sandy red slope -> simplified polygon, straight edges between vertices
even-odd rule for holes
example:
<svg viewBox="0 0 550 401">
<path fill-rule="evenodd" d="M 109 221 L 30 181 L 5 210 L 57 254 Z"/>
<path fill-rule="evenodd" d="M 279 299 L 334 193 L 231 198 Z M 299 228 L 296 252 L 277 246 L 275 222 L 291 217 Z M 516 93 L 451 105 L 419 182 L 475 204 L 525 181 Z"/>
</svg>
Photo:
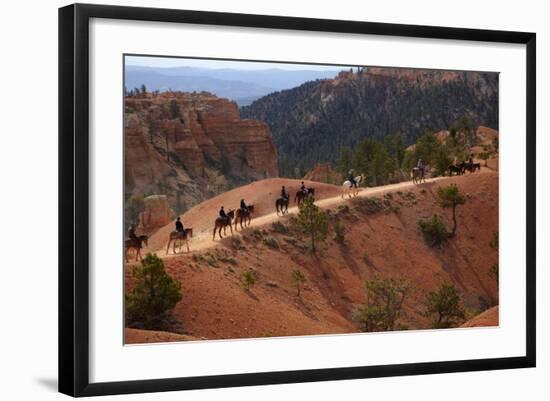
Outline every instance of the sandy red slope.
<svg viewBox="0 0 550 401">
<path fill-rule="evenodd" d="M 181 216 L 185 226 L 193 228 L 195 237 L 206 231 L 211 234 L 214 222 L 218 215 L 220 207 L 224 206 L 226 212 L 239 207 L 241 199 L 245 199 L 245 203 L 254 205 L 254 218 L 275 212 L 275 202 L 281 192 L 281 188 L 284 184 L 291 196 L 291 207 L 294 203 L 294 197 L 300 186 L 301 180 L 278 178 L 273 178 L 258 181 L 229 191 L 205 201 L 197 205 Z M 169 233 L 174 230 L 174 224 L 170 223 L 153 234 L 150 239 L 146 251 L 154 251 L 162 249 L 166 246 Z M 341 190 L 338 186 L 305 180 L 305 186 L 314 187 L 316 199 L 322 199 L 339 195 Z"/>
<path fill-rule="evenodd" d="M 360 331 L 352 319 L 354 309 L 366 300 L 364 281 L 377 275 L 407 278 L 415 284 L 416 292 L 406 301 L 400 324 L 402 328 L 419 329 L 432 327 L 429 319 L 423 315 L 425 295 L 444 281 L 450 281 L 461 291 L 469 316 L 477 315 L 489 306 L 498 304 L 497 282 L 488 274 L 489 267 L 499 259 L 488 243 L 498 229 L 498 173 L 483 168 L 481 172 L 441 180 L 400 190 L 390 186 L 392 212 L 363 215 L 350 206 L 350 212 L 339 211 L 337 203 L 351 205 L 350 201 L 324 202 L 331 211 L 331 227 L 327 240 L 321 243 L 316 255 L 303 250 L 306 244 L 300 239 L 273 231 L 271 224 L 249 229 L 238 237 L 242 243 L 241 249 L 234 249 L 229 238 L 207 249 L 164 259 L 168 272 L 182 283 L 183 300 L 174 308 L 174 314 L 189 335 L 211 339 L 355 332 Z M 450 211 L 440 209 L 435 200 L 436 188 L 454 181 L 467 196 L 467 203 L 457 209 L 458 229 L 456 237 L 440 248 L 431 248 L 426 245 L 416 222 L 438 212 L 450 226 Z M 295 269 L 303 270 L 307 281 L 300 298 L 291 283 L 291 272 Z M 243 272 L 250 269 L 257 271 L 258 280 L 250 291 L 244 291 L 241 281 Z M 333 224 L 337 218 L 345 227 L 345 245 L 335 242 Z M 211 211 L 202 204 L 189 212 L 189 219 Z M 233 194 L 224 194 L 225 199 L 239 200 L 242 195 L 235 189 Z M 259 182 L 258 190 L 245 189 L 246 196 L 263 193 Z M 279 248 L 271 247 L 263 240 L 274 237 Z M 272 200 L 262 202 L 259 197 L 251 201 L 266 207 Z M 271 179 L 274 192 L 281 182 Z M 278 218 L 283 223 L 289 218 Z"/>
<path fill-rule="evenodd" d="M 494 306 L 469 320 L 460 326 L 464 328 L 473 327 L 498 326 L 499 322 L 499 306 Z"/>
</svg>

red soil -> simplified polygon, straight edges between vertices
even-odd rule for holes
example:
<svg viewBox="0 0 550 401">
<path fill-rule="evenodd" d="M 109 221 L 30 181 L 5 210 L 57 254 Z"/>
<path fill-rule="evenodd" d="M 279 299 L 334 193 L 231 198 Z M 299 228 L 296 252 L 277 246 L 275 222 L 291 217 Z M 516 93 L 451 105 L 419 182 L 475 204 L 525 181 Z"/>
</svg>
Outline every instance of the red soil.
<svg viewBox="0 0 550 401">
<path fill-rule="evenodd" d="M 499 306 L 496 306 L 489 309 L 474 317 L 468 321 L 460 326 L 464 328 L 471 327 L 481 327 L 494 326 L 498 326 L 499 322 Z"/>
<path fill-rule="evenodd" d="M 307 240 L 275 232 L 271 223 L 248 229 L 236 236 L 243 244 L 237 250 L 229 238 L 210 244 L 207 249 L 193 251 L 193 239 L 190 244 L 192 252 L 164 259 L 167 271 L 182 284 L 182 299 L 173 311 L 175 318 L 181 322 L 186 332 L 193 337 L 213 339 L 359 332 L 352 318 L 355 308 L 366 301 L 365 280 L 377 275 L 407 278 L 415 284 L 416 291 L 406 302 L 400 321 L 402 328 L 416 329 L 431 328 L 430 320 L 423 315 L 425 295 L 444 281 L 451 281 L 460 291 L 470 316 L 477 315 L 489 305 L 498 305 L 498 290 L 496 282 L 488 273 L 489 267 L 498 260 L 497 253 L 488 244 L 498 228 L 498 173 L 484 168 L 481 172 L 443 179 L 416 186 L 400 184 L 376 189 L 378 198 L 385 192 L 391 193 L 390 202 L 395 211 L 365 215 L 356 210 L 349 200 L 328 200 L 318 203 L 329 212 L 331 224 L 327 240 L 321 242 L 316 255 L 305 250 Z M 233 190 L 195 207 L 183 216 L 184 222 L 194 228 L 209 230 L 219 206 L 236 207 L 241 197 L 258 206 L 258 214 L 272 213 L 274 200 L 281 185 L 291 185 L 293 195 L 297 185 L 293 180 L 270 179 Z M 436 213 L 442 215 L 450 228 L 450 211 L 441 209 L 436 202 L 437 187 L 455 182 L 462 193 L 467 194 L 467 203 L 457 208 L 458 231 L 455 237 L 439 248 L 431 248 L 425 244 L 417 223 L 420 218 L 427 218 Z M 307 278 L 300 298 L 291 282 L 291 271 L 299 268 Z M 164 248 L 167 234 L 171 229 L 168 225 L 152 237 L 150 249 Z M 249 292 L 242 287 L 242 274 L 249 269 L 255 270 L 258 280 Z M 315 183 L 321 197 L 338 196 L 341 188 Z M 338 218 L 345 228 L 345 244 L 340 244 L 334 240 L 334 223 Z M 265 242 L 265 238 L 274 238 L 278 244 L 278 249 Z M 126 343 L 143 342 L 135 336 L 127 336 Z M 349 212 L 337 208 L 339 204 L 349 205 Z M 131 281 L 130 270 L 126 268 L 127 286 Z M 289 217 L 272 218 L 287 224 Z M 486 324 L 498 324 L 498 317 Z M 371 194 L 370 189 L 360 195 Z"/>
</svg>

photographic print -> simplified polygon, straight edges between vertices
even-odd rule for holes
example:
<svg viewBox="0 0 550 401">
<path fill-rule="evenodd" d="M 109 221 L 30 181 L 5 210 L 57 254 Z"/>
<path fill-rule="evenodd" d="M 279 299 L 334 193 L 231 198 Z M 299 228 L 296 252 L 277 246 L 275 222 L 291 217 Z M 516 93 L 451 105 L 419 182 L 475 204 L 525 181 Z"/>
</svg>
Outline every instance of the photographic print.
<svg viewBox="0 0 550 401">
<path fill-rule="evenodd" d="M 499 72 L 418 69 L 395 66 L 358 66 L 124 55 L 124 193 L 124 204 L 125 344 L 385 332 L 390 331 L 462 329 L 499 326 Z"/>
</svg>

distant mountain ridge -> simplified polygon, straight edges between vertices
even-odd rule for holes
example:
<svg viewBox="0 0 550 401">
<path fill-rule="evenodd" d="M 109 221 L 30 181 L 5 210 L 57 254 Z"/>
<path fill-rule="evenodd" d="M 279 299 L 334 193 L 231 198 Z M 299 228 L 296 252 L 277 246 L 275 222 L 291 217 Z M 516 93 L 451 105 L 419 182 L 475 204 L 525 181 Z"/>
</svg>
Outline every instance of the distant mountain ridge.
<svg viewBox="0 0 550 401">
<path fill-rule="evenodd" d="M 270 93 L 298 86 L 305 82 L 320 79 L 332 78 L 338 74 L 339 70 L 322 71 L 303 69 L 305 70 L 285 70 L 276 68 L 260 70 L 242 70 L 226 68 L 222 69 L 213 69 L 189 67 L 147 67 L 130 65 L 126 66 L 125 85 L 128 90 L 145 85 L 149 91 L 169 91 L 200 92 L 204 91 L 212 93 L 220 97 L 225 97 L 236 101 L 241 106 L 246 105 L 257 99 Z"/>
<path fill-rule="evenodd" d="M 241 109 L 242 118 L 252 118 L 267 122 L 279 154 L 279 167 L 290 166 L 303 172 L 310 170 L 316 163 L 337 162 L 342 147 L 355 145 L 365 138 L 383 139 L 387 135 L 401 132 L 406 144 L 412 144 L 428 129 L 435 131 L 447 129 L 455 120 L 466 115 L 478 124 L 498 129 L 498 73 L 492 73 L 370 67 L 357 72 L 343 71 L 335 78 L 305 83 L 298 87 L 268 95 Z"/>
</svg>

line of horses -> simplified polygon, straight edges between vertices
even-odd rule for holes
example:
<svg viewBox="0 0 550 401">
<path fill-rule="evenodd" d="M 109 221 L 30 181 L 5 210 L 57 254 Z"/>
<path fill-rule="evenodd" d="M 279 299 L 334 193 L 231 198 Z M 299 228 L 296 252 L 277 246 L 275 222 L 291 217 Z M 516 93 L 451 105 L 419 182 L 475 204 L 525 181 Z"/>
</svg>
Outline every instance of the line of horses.
<svg viewBox="0 0 550 401">
<path fill-rule="evenodd" d="M 470 171 L 471 174 L 477 170 L 481 171 L 481 165 L 480 163 L 468 162 L 463 161 L 463 162 L 456 164 L 450 164 L 447 170 L 449 171 L 449 176 L 452 176 L 454 172 L 457 175 L 461 175 L 465 174 L 466 171 Z"/>
</svg>

